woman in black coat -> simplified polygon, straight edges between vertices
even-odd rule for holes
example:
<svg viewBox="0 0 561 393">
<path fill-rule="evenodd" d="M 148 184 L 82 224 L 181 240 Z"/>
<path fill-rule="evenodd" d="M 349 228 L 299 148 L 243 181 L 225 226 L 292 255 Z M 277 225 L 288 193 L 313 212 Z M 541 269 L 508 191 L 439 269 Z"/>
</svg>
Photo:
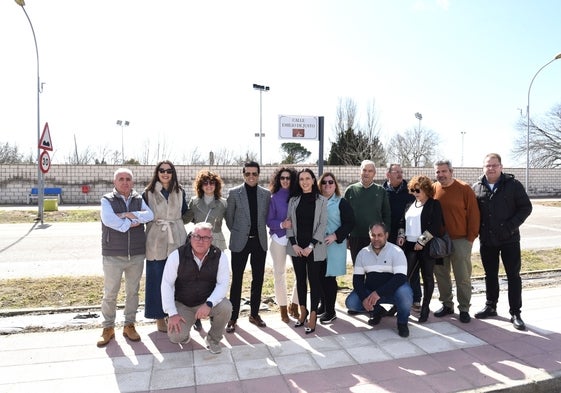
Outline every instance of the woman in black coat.
<svg viewBox="0 0 561 393">
<path fill-rule="evenodd" d="M 405 214 L 400 226 L 398 241 L 398 245 L 403 246 L 408 261 L 408 277 L 412 280 L 419 280 L 419 269 L 423 279 L 423 298 L 418 322 L 426 322 L 430 311 L 429 306 L 434 290 L 434 269 L 435 259 L 430 257 L 429 250 L 430 242 L 433 236 L 440 236 L 443 228 L 443 221 L 441 205 L 438 200 L 433 199 L 434 191 L 430 178 L 423 176 L 417 176 L 408 181 L 409 192 L 415 196 L 415 201 L 406 207 Z M 415 293 L 415 287 L 420 289 L 419 282 L 410 282 L 414 292 L 414 302 L 420 302 L 421 293 Z"/>
</svg>

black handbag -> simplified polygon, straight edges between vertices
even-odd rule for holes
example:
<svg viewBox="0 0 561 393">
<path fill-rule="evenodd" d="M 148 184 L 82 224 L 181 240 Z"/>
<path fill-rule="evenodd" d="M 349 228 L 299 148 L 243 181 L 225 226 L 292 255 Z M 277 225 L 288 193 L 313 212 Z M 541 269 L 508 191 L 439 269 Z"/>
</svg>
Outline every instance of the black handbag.
<svg viewBox="0 0 561 393">
<path fill-rule="evenodd" d="M 445 231 L 442 236 L 434 236 L 432 240 L 430 241 L 429 246 L 429 254 L 432 258 L 439 259 L 446 257 L 452 254 L 453 250 L 453 244 L 449 234 Z"/>
<path fill-rule="evenodd" d="M 429 254 L 431 258 L 437 259 L 441 259 L 450 256 L 453 252 L 453 244 L 448 232 L 444 229 L 443 235 L 439 236 L 433 236 L 433 237 L 429 244 Z M 445 228 L 445 224 L 443 215 L 442 218 L 442 227 Z M 431 205 L 430 217 L 432 217 L 433 205 Z"/>
</svg>

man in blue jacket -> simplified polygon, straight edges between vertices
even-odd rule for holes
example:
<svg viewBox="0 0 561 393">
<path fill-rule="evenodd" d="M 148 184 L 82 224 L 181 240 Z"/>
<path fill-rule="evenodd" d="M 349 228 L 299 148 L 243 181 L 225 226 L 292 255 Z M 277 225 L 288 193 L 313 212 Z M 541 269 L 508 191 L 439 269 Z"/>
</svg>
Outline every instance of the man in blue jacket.
<svg viewBox="0 0 561 393">
<path fill-rule="evenodd" d="M 483 174 L 473 186 L 478 203 L 481 217 L 479 234 L 481 259 L 485 272 L 486 296 L 486 304 L 483 310 L 475 314 L 476 318 L 483 319 L 497 315 L 496 308 L 499 296 L 499 282 L 498 278 L 499 264 L 499 255 L 502 260 L 508 280 L 508 296 L 510 309 L 511 321 L 514 327 L 519 330 L 525 330 L 525 324 L 520 316 L 522 304 L 522 286 L 520 274 L 521 266 L 520 234 L 519 228 L 532 211 L 532 205 L 523 185 L 510 174 L 503 174 L 501 156 L 496 153 L 490 153 L 484 158 Z"/>
</svg>

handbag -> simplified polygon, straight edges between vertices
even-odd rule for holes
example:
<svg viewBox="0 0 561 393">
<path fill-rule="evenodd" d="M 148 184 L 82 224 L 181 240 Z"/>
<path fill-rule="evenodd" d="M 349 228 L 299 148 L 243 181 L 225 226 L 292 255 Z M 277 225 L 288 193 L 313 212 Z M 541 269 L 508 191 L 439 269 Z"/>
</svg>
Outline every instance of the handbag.
<svg viewBox="0 0 561 393">
<path fill-rule="evenodd" d="M 453 244 L 451 239 L 448 233 L 445 228 L 444 216 L 442 219 L 442 225 L 444 228 L 443 234 L 440 236 L 433 236 L 433 237 L 429 244 L 429 253 L 430 257 L 436 259 L 441 259 L 450 256 L 453 252 Z M 433 205 L 431 205 L 430 217 L 432 217 Z"/>
<path fill-rule="evenodd" d="M 446 257 L 452 254 L 453 250 L 453 246 L 452 241 L 446 230 L 442 236 L 434 236 L 430 242 L 429 247 L 429 254 L 432 258 L 439 259 Z"/>
</svg>

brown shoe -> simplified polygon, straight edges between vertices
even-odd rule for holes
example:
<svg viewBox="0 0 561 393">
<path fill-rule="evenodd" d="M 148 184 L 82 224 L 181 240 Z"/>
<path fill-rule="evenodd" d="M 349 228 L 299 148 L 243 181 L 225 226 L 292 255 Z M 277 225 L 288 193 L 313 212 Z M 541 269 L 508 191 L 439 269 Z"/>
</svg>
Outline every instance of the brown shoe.
<svg viewBox="0 0 561 393">
<path fill-rule="evenodd" d="M 227 333 L 231 333 L 235 332 L 236 326 L 236 321 L 234 320 L 230 320 L 227 325 L 226 330 Z"/>
<path fill-rule="evenodd" d="M 299 305 L 295 303 L 293 303 L 290 305 L 289 312 L 290 316 L 296 319 L 299 319 L 300 317 L 299 309 Z"/>
<path fill-rule="evenodd" d="M 287 306 L 280 306 L 280 308 L 281 320 L 285 323 L 289 323 L 290 319 L 289 319 L 287 310 Z"/>
<path fill-rule="evenodd" d="M 114 327 L 108 327 L 103 329 L 102 333 L 97 342 L 97 346 L 99 347 L 103 347 L 107 345 L 110 341 L 111 339 L 115 338 Z"/>
<path fill-rule="evenodd" d="M 167 330 L 167 325 L 166 320 L 162 318 L 163 319 L 158 319 L 156 320 L 157 330 L 161 332 L 167 333 L 168 329 Z"/>
<path fill-rule="evenodd" d="M 136 331 L 134 324 L 129 324 L 123 327 L 123 336 L 134 342 L 140 341 L 141 339 L 139 335 Z"/>
<path fill-rule="evenodd" d="M 250 315 L 249 318 L 249 322 L 259 327 L 266 327 L 266 323 L 263 321 L 259 315 L 253 316 Z"/>
</svg>

